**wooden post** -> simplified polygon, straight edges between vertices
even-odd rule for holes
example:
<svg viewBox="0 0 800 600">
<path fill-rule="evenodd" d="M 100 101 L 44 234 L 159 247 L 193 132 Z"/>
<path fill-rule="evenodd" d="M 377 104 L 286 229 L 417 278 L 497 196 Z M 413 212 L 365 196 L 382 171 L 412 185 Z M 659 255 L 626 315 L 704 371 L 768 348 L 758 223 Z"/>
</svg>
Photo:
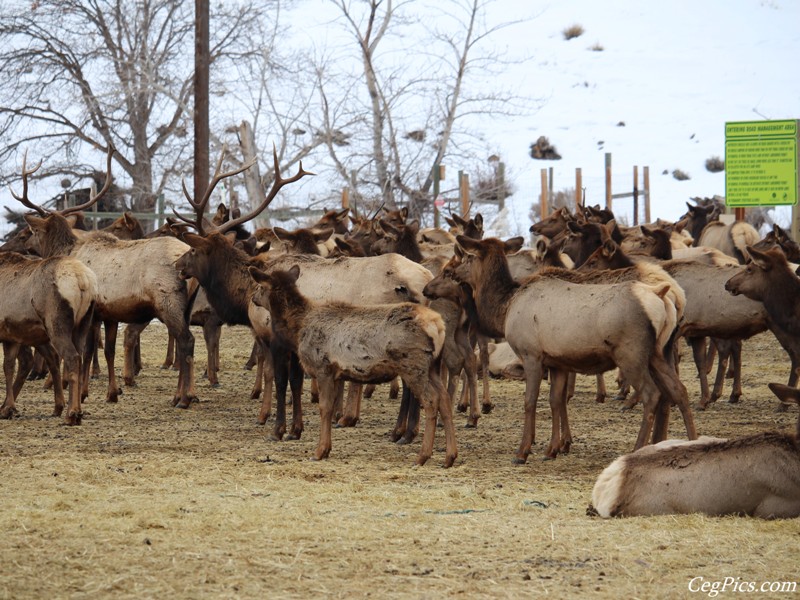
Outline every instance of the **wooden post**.
<svg viewBox="0 0 800 600">
<path fill-rule="evenodd" d="M 437 228 L 440 226 L 440 217 L 438 207 L 436 206 L 436 202 L 439 196 L 440 186 L 440 164 L 434 164 L 432 173 L 433 183 L 433 194 L 434 204 L 433 208 L 434 212 L 434 227 Z"/>
<path fill-rule="evenodd" d="M 791 233 L 792 239 L 797 240 L 798 238 L 798 231 L 800 228 L 800 224 L 797 219 L 800 219 L 800 211 L 798 211 L 798 205 L 792 205 L 791 229 Z"/>
<path fill-rule="evenodd" d="M 342 190 L 341 199 L 341 207 L 344 208 L 349 208 L 349 191 L 350 191 L 348 187 L 344 187 Z"/>
<path fill-rule="evenodd" d="M 611 174 L 612 166 L 612 157 L 611 153 L 605 153 L 605 191 L 606 201 L 605 206 L 608 210 L 612 210 L 612 172 Z"/>
<path fill-rule="evenodd" d="M 637 226 L 639 223 L 638 219 L 639 215 L 638 186 L 638 166 L 634 165 L 633 170 L 633 225 Z"/>
<path fill-rule="evenodd" d="M 575 168 L 575 206 L 576 212 L 580 209 L 582 202 L 582 168 Z"/>
<path fill-rule="evenodd" d="M 461 171 L 459 171 L 459 192 L 461 216 L 466 219 L 469 215 L 469 200 L 470 196 L 469 183 L 469 178 L 468 174 Z"/>
<path fill-rule="evenodd" d="M 553 167 L 548 167 L 548 200 L 553 199 L 554 197 L 554 172 Z"/>
<path fill-rule="evenodd" d="M 735 220 L 738 221 L 744 221 L 745 219 L 745 208 L 743 207 L 736 207 L 735 210 Z"/>
<path fill-rule="evenodd" d="M 497 191 L 499 207 L 500 211 L 504 210 L 505 202 L 505 165 L 503 162 L 499 162 L 497 168 Z"/>
<path fill-rule="evenodd" d="M 154 229 L 161 227 L 165 222 L 164 213 L 165 215 L 165 198 L 164 194 L 159 194 L 157 197 L 157 207 L 158 213 L 156 219 L 156 226 Z"/>
<path fill-rule="evenodd" d="M 194 197 L 199 200 L 203 197 L 208 186 L 209 178 L 209 80 L 210 47 L 209 0 L 195 0 L 195 32 L 194 121 Z"/>
<path fill-rule="evenodd" d="M 548 213 L 548 199 L 547 194 L 548 192 L 547 169 L 540 169 L 541 192 L 540 201 L 540 212 L 542 220 L 547 217 Z"/>
<path fill-rule="evenodd" d="M 646 223 L 651 223 L 650 198 L 650 187 L 649 166 L 643 166 L 643 180 L 645 199 L 645 219 Z"/>
</svg>

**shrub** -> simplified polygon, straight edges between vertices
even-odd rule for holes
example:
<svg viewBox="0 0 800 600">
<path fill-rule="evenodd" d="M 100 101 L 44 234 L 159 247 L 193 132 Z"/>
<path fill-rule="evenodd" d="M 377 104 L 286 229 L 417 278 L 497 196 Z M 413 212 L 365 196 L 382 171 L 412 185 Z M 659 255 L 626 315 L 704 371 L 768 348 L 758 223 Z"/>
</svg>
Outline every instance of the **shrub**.
<svg viewBox="0 0 800 600">
<path fill-rule="evenodd" d="M 705 167 L 707 171 L 714 173 L 724 171 L 725 167 L 724 160 L 717 156 L 709 157 L 705 162 Z"/>
<path fill-rule="evenodd" d="M 551 144 L 546 136 L 540 136 L 535 143 L 530 144 L 530 155 L 533 159 L 542 160 L 556 160 L 561 159 L 561 155 L 558 153 L 556 148 Z"/>
<path fill-rule="evenodd" d="M 686 173 L 680 169 L 676 169 L 672 171 L 672 175 L 675 179 L 680 181 L 689 180 L 690 176 Z"/>
<path fill-rule="evenodd" d="M 590 45 L 589 50 L 596 52 L 600 52 L 604 51 L 604 47 L 598 42 L 595 42 L 591 47 Z"/>
<path fill-rule="evenodd" d="M 578 24 L 574 24 L 569 27 L 563 30 L 562 33 L 566 41 L 579 37 L 584 33 L 584 28 Z"/>
</svg>

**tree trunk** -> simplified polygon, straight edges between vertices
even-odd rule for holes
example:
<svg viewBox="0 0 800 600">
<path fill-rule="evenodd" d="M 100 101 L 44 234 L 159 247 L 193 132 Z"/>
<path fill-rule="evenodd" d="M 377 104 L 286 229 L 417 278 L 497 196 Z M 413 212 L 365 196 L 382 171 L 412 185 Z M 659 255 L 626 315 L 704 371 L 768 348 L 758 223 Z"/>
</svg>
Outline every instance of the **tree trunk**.
<svg viewBox="0 0 800 600">
<path fill-rule="evenodd" d="M 243 173 L 247 195 L 247 206 L 243 207 L 242 212 L 247 214 L 261 203 L 264 198 L 264 191 L 260 183 L 261 179 L 259 164 L 256 160 L 252 167 L 251 167 Z M 245 120 L 238 126 L 240 145 L 244 163 L 257 158 L 257 150 L 255 142 L 254 133 L 251 124 Z M 254 219 L 254 227 L 270 227 L 269 212 L 265 211 Z"/>
</svg>

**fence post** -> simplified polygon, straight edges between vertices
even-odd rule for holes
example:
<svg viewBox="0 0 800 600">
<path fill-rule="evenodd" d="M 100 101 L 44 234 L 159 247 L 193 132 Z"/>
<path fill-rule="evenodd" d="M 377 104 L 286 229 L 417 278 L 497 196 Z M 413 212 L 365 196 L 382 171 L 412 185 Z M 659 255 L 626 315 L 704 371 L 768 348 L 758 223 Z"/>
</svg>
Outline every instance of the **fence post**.
<svg viewBox="0 0 800 600">
<path fill-rule="evenodd" d="M 649 166 L 643 166 L 643 180 L 645 200 L 645 223 L 651 223 L 650 200 L 650 179 Z"/>
<path fill-rule="evenodd" d="M 608 210 L 612 210 L 612 172 L 611 174 L 612 166 L 612 157 L 611 153 L 605 153 L 605 191 L 606 201 L 605 205 Z"/>
<path fill-rule="evenodd" d="M 434 203 L 433 201 L 434 217 L 434 227 L 438 228 L 440 223 L 440 219 L 438 207 L 436 206 L 436 202 L 439 196 L 440 186 L 440 166 L 437 162 L 433 167 L 433 195 Z"/>
<path fill-rule="evenodd" d="M 504 210 L 505 202 L 505 165 L 502 161 L 498 163 L 497 172 L 498 195 L 499 209 L 500 211 Z"/>
<path fill-rule="evenodd" d="M 548 192 L 547 169 L 540 169 L 541 192 L 540 201 L 540 212 L 542 220 L 546 218 L 548 214 L 548 199 L 547 194 Z"/>
<path fill-rule="evenodd" d="M 469 212 L 469 198 L 470 194 L 469 185 L 469 178 L 468 174 L 461 171 L 459 171 L 459 192 L 461 215 L 464 219 L 468 218 Z"/>
<path fill-rule="evenodd" d="M 575 168 L 575 205 L 576 213 L 581 206 L 582 202 L 582 168 Z"/>
<path fill-rule="evenodd" d="M 156 225 L 155 230 L 165 224 L 164 218 L 165 210 L 165 197 L 163 193 L 157 196 L 157 209 L 158 213 L 156 217 Z"/>
<path fill-rule="evenodd" d="M 633 214 L 634 212 L 633 221 L 633 225 L 636 226 L 638 225 L 639 212 L 638 191 L 638 166 L 634 165 L 633 170 Z"/>
</svg>

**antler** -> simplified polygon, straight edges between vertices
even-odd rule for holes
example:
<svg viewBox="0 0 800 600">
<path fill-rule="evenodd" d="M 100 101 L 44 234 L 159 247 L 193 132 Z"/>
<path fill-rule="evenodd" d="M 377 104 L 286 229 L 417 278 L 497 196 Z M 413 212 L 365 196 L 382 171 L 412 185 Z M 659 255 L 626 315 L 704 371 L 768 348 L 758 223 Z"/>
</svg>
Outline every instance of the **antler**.
<svg viewBox="0 0 800 600">
<path fill-rule="evenodd" d="M 205 235 L 203 226 L 204 214 L 212 193 L 219 182 L 226 178 L 234 176 L 248 169 L 256 162 L 255 158 L 249 161 L 239 168 L 229 171 L 220 173 L 220 170 L 228 147 L 224 145 L 216 165 L 214 175 L 202 199 L 197 203 L 189 193 L 184 179 L 182 182 L 182 188 L 185 197 L 194 210 L 196 219 L 192 220 L 182 216 L 173 209 L 174 213 L 178 219 L 194 227 L 200 235 Z"/>
<path fill-rule="evenodd" d="M 275 178 L 268 194 L 258 207 L 251 212 L 226 222 L 216 230 L 222 234 L 237 226 L 254 218 L 264 210 L 272 201 L 283 186 L 297 181 L 306 175 L 314 175 L 314 173 L 305 171 L 302 166 L 302 161 L 300 161 L 297 173 L 293 176 L 285 179 L 281 177 L 279 164 L 276 147 L 273 143 L 273 154 Z"/>
<path fill-rule="evenodd" d="M 42 164 L 41 159 L 36 166 L 29 170 L 26 168 L 27 158 L 27 150 L 25 150 L 23 155 L 22 168 L 22 173 L 23 189 L 22 196 L 17 195 L 9 185 L 9 191 L 13 197 L 27 207 L 34 210 L 42 217 L 47 216 L 48 212 L 41 207 L 31 202 L 28 198 L 28 177 L 39 169 Z"/>
<path fill-rule="evenodd" d="M 107 163 L 106 178 L 103 186 L 97 194 L 91 195 L 88 201 L 79 205 L 63 209 L 60 213 L 64 216 L 85 210 L 97 203 L 102 196 L 104 196 L 110 187 L 112 178 L 111 175 L 111 167 L 112 159 L 115 149 L 110 143 L 107 150 Z"/>
</svg>

